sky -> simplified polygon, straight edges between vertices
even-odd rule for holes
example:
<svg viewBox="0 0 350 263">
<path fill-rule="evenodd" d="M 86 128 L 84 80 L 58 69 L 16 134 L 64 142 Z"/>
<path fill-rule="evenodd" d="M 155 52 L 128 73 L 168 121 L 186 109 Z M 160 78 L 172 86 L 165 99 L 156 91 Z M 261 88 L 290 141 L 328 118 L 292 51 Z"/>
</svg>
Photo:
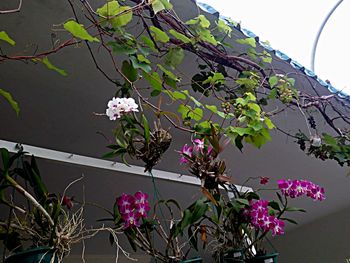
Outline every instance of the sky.
<svg viewBox="0 0 350 263">
<path fill-rule="evenodd" d="M 229 17 L 235 21 L 241 23 L 242 28 L 246 28 L 256 34 L 263 41 L 268 41 L 273 48 L 279 50 L 309 69 L 311 69 L 311 65 L 312 49 L 318 32 L 326 16 L 339 0 L 296 0 L 292 1 L 280 0 L 198 0 L 198 1 L 209 4 L 217 10 L 223 15 Z M 350 31 L 348 26 L 350 25 L 350 0 L 344 0 L 338 7 L 329 19 L 321 34 L 316 51 L 315 64 L 315 73 L 323 80 L 329 80 L 334 87 L 350 95 L 350 57 L 350 50 L 346 49 L 350 46 Z"/>
</svg>

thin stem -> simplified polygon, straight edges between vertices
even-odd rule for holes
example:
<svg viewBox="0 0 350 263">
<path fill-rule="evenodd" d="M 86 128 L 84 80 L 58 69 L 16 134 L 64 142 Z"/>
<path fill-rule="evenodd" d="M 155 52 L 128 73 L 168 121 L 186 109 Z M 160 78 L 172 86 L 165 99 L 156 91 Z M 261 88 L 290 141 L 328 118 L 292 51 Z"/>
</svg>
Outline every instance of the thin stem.
<svg viewBox="0 0 350 263">
<path fill-rule="evenodd" d="M 35 207 L 40 211 L 41 211 L 44 216 L 46 217 L 50 224 L 50 225 L 54 226 L 55 225 L 53 220 L 46 210 L 42 207 L 38 201 L 28 192 L 20 185 L 13 179 L 8 175 L 6 173 L 5 177 L 8 182 L 20 193 L 32 203 L 34 207 Z"/>
</svg>

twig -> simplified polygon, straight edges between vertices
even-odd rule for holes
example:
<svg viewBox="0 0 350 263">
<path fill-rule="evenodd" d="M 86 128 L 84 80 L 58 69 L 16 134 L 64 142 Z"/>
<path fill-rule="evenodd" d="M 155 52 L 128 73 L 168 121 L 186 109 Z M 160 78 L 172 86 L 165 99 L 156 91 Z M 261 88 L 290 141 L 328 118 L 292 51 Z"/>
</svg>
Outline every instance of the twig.
<svg viewBox="0 0 350 263">
<path fill-rule="evenodd" d="M 60 203 L 62 204 L 63 202 L 64 197 L 66 196 L 66 192 L 71 186 L 79 181 L 80 181 L 84 178 L 84 174 L 83 173 L 81 177 L 76 179 L 68 184 L 66 188 L 64 189 L 61 199 Z"/>
</svg>

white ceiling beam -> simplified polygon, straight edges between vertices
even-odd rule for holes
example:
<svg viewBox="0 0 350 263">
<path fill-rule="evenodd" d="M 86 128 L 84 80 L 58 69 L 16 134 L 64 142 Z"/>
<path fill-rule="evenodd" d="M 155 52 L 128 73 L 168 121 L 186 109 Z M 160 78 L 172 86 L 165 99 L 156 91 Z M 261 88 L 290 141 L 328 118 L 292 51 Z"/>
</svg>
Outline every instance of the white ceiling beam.
<svg viewBox="0 0 350 263">
<path fill-rule="evenodd" d="M 129 166 L 123 163 L 116 162 L 70 153 L 43 148 L 24 144 L 20 144 L 26 152 L 40 158 L 73 164 L 101 169 L 109 170 L 144 176 L 151 178 L 150 174 L 144 172 L 144 167 L 133 165 Z M 200 180 L 193 176 L 184 175 L 166 171 L 154 169 L 152 172 L 154 178 L 188 184 L 196 185 L 200 185 Z M 4 140 L 0 140 L 0 148 L 6 148 L 10 152 L 14 153 L 18 151 L 19 144 L 17 143 Z M 237 189 L 242 192 L 251 191 L 251 188 L 242 186 L 236 185 Z"/>
</svg>

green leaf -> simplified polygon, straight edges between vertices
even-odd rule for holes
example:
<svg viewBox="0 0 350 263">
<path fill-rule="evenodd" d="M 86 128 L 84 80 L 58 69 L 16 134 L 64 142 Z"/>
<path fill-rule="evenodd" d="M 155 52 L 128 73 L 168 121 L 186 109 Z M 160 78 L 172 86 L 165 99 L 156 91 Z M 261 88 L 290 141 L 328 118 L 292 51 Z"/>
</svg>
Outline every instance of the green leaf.
<svg viewBox="0 0 350 263">
<path fill-rule="evenodd" d="M 247 195 L 246 196 L 248 200 L 254 199 L 256 200 L 260 200 L 260 196 L 255 192 L 249 192 L 245 194 Z"/>
<path fill-rule="evenodd" d="M 253 120 L 255 121 L 251 121 L 248 123 L 248 127 L 253 128 L 254 131 L 259 131 L 263 128 L 263 124 L 262 122 L 258 120 Z"/>
<path fill-rule="evenodd" d="M 125 60 L 126 61 L 123 61 L 121 70 L 123 74 L 127 77 L 129 81 L 133 82 L 137 80 L 138 78 L 137 70 L 135 69 L 129 61 Z"/>
<path fill-rule="evenodd" d="M 203 115 L 203 110 L 199 108 L 194 108 L 192 112 L 190 112 L 189 116 L 196 121 L 200 121 L 202 119 Z"/>
<path fill-rule="evenodd" d="M 107 45 L 112 46 L 113 53 L 114 52 L 118 54 L 132 55 L 137 53 L 137 49 L 133 44 L 129 43 L 120 43 L 115 41 L 111 42 L 113 41 L 109 42 L 108 41 Z"/>
<path fill-rule="evenodd" d="M 4 168 L 5 172 L 6 171 L 10 168 L 9 165 L 10 156 L 8 150 L 5 148 L 0 148 L 1 155 L 2 157 L 2 161 Z M 0 90 L 1 92 L 1 88 Z"/>
<path fill-rule="evenodd" d="M 230 113 L 225 113 L 221 111 L 218 111 L 217 114 L 219 116 L 222 118 L 226 119 L 228 116 L 233 117 L 234 117 L 234 114 Z"/>
<path fill-rule="evenodd" d="M 195 203 L 193 213 L 192 211 L 191 223 L 195 223 L 196 222 L 207 212 L 208 208 L 208 204 L 204 203 L 205 202 L 201 199 Z"/>
<path fill-rule="evenodd" d="M 250 92 L 246 92 L 245 95 L 247 100 L 252 101 L 256 101 L 256 97 Z"/>
<path fill-rule="evenodd" d="M 248 102 L 246 99 L 240 97 L 236 99 L 236 104 L 239 105 L 245 106 Z"/>
<path fill-rule="evenodd" d="M 163 92 L 169 95 L 170 98 L 174 100 L 185 100 L 186 98 L 186 96 L 182 93 L 178 91 L 171 92 L 170 90 L 164 90 Z"/>
<path fill-rule="evenodd" d="M 281 211 L 281 209 L 278 203 L 279 202 L 274 201 L 270 201 L 268 205 L 272 208 L 276 210 Z"/>
<path fill-rule="evenodd" d="M 65 70 L 58 68 L 51 63 L 48 58 L 49 57 L 44 57 L 44 58 L 40 60 L 41 59 L 36 59 L 38 60 L 44 64 L 48 69 L 56 71 L 58 73 L 63 76 L 67 76 L 68 75 L 65 71 Z"/>
<path fill-rule="evenodd" d="M 247 104 L 248 108 L 249 108 L 253 110 L 259 115 L 261 113 L 261 109 L 259 105 L 255 103 L 249 103 Z"/>
<path fill-rule="evenodd" d="M 113 152 L 109 152 L 102 155 L 103 160 L 104 159 L 108 159 L 113 157 L 117 155 L 116 154 L 115 151 L 111 151 Z"/>
<path fill-rule="evenodd" d="M 203 15 L 199 15 L 199 16 L 193 19 L 187 21 L 186 24 L 189 25 L 198 25 L 202 27 L 203 28 L 209 28 L 210 24 L 210 21 Z"/>
<path fill-rule="evenodd" d="M 148 145 L 150 141 L 150 128 L 147 118 L 143 115 L 142 114 L 142 118 L 144 129 L 144 136 L 146 144 Z"/>
<path fill-rule="evenodd" d="M 288 207 L 284 210 L 286 211 L 293 212 L 295 211 L 300 212 L 306 212 L 306 210 L 301 208 L 293 207 Z"/>
<path fill-rule="evenodd" d="M 225 78 L 223 74 L 218 72 L 214 72 L 212 76 L 209 76 L 204 82 L 203 80 L 203 84 L 207 84 L 208 83 L 212 85 L 220 84 L 224 84 L 225 82 Z"/>
<path fill-rule="evenodd" d="M 269 53 L 265 50 L 264 49 L 263 54 L 261 57 L 262 61 L 266 63 L 271 63 L 272 61 L 272 57 L 270 53 Z"/>
<path fill-rule="evenodd" d="M 71 20 L 65 23 L 64 24 L 64 28 L 72 34 L 73 36 L 83 40 L 86 40 L 90 42 L 99 42 L 99 39 L 95 37 L 93 37 L 87 32 L 83 26 L 83 25 L 77 23 L 76 21 Z"/>
<path fill-rule="evenodd" d="M 165 57 L 165 65 L 173 69 L 180 65 L 184 57 L 184 51 L 183 49 L 179 47 L 174 47 L 176 48 L 170 48 L 166 56 Z"/>
<path fill-rule="evenodd" d="M 204 121 L 198 124 L 198 126 L 199 126 L 203 129 L 210 129 L 212 125 L 212 123 L 211 122 L 207 120 L 208 121 Z"/>
<path fill-rule="evenodd" d="M 158 73 L 157 72 L 153 72 L 150 74 L 146 72 L 143 72 L 143 75 L 144 77 L 152 87 L 153 89 L 152 97 L 157 95 L 161 92 L 162 88 L 162 81 Z"/>
<path fill-rule="evenodd" d="M 231 36 L 232 28 L 228 25 L 226 24 L 224 20 L 220 19 L 216 22 L 217 24 L 218 30 L 223 33 L 229 36 L 230 38 Z"/>
<path fill-rule="evenodd" d="M 199 108 L 196 108 L 192 109 L 191 107 L 187 105 L 181 104 L 178 108 L 178 112 L 182 114 L 182 118 L 184 119 L 188 118 L 193 119 L 196 121 L 198 121 L 202 119 L 203 115 L 203 110 Z"/>
<path fill-rule="evenodd" d="M 178 91 L 174 91 L 173 93 L 173 97 L 176 99 L 178 99 L 185 100 L 186 98 L 186 96 L 182 93 Z"/>
<path fill-rule="evenodd" d="M 152 69 L 149 64 L 148 64 L 144 62 L 140 62 L 137 58 L 138 57 L 132 56 L 130 56 L 130 59 L 132 63 L 132 66 L 136 69 L 141 69 L 146 72 L 150 72 Z"/>
<path fill-rule="evenodd" d="M 206 29 L 197 29 L 196 31 L 200 40 L 206 42 L 210 43 L 211 44 L 216 46 L 218 43 L 214 36 L 212 34 L 210 30 Z"/>
<path fill-rule="evenodd" d="M 127 25 L 132 19 L 133 14 L 132 11 L 131 7 L 127 6 L 120 6 L 118 12 L 115 17 L 110 20 L 110 22 L 113 28 L 115 28 Z"/>
<path fill-rule="evenodd" d="M 33 187 L 37 200 L 44 200 L 44 198 L 46 198 L 48 194 L 48 191 L 44 183 L 41 178 L 40 173 L 35 160 L 34 156 L 32 156 L 31 162 L 30 164 L 26 162 L 25 164 L 25 168 L 30 178 L 31 186 Z"/>
<path fill-rule="evenodd" d="M 163 73 L 173 80 L 175 81 L 179 81 L 179 78 L 174 74 L 170 71 L 163 67 L 162 65 L 158 64 L 157 63 L 158 68 L 162 71 L 163 71 Z"/>
<path fill-rule="evenodd" d="M 273 88 L 270 92 L 270 94 L 268 96 L 269 99 L 275 99 L 277 97 L 278 93 L 276 88 Z"/>
<path fill-rule="evenodd" d="M 116 28 L 124 26 L 128 24 L 132 19 L 132 11 L 131 7 L 127 6 L 120 6 L 118 2 L 116 1 L 110 1 L 105 4 L 105 5 L 98 9 L 97 8 L 97 13 L 101 16 L 107 18 L 109 23 L 111 24 L 113 28 Z"/>
<path fill-rule="evenodd" d="M 203 107 L 202 103 L 201 103 L 196 99 L 192 96 L 187 96 L 191 99 L 190 100 L 194 102 L 197 107 Z"/>
<path fill-rule="evenodd" d="M 236 40 L 236 42 L 241 44 L 248 45 L 249 45 L 255 48 L 256 46 L 256 40 L 254 38 L 250 37 L 251 38 L 240 39 Z"/>
<path fill-rule="evenodd" d="M 328 134 L 324 133 L 322 134 L 323 136 L 323 141 L 327 144 L 333 146 L 338 146 L 337 140 L 335 138 Z"/>
<path fill-rule="evenodd" d="M 142 35 L 141 38 L 142 41 L 151 49 L 153 50 L 151 51 L 157 52 L 159 51 L 155 48 L 155 45 L 153 41 L 151 39 L 146 36 Z"/>
<path fill-rule="evenodd" d="M 187 208 L 184 212 L 184 214 L 180 222 L 180 226 L 179 233 L 183 231 L 188 225 L 190 225 L 192 217 L 192 214 L 190 210 L 188 209 Z"/>
<path fill-rule="evenodd" d="M 267 129 L 263 128 L 259 130 L 259 133 L 256 133 L 249 136 L 245 137 L 245 140 L 246 142 L 251 144 L 258 148 L 259 148 L 263 145 L 268 141 L 271 141 L 271 137 Z"/>
<path fill-rule="evenodd" d="M 233 132 L 236 133 L 240 136 L 249 135 L 255 135 L 255 133 L 251 128 L 235 127 L 231 127 L 231 131 L 229 132 Z"/>
<path fill-rule="evenodd" d="M 139 62 L 143 63 L 142 62 L 147 64 L 151 64 L 151 63 L 144 55 L 140 54 L 139 55 L 138 53 L 137 58 L 139 61 Z"/>
<path fill-rule="evenodd" d="M 153 38 L 156 40 L 154 41 L 158 41 L 164 43 L 165 43 L 169 42 L 170 38 L 169 37 L 165 32 L 158 28 L 154 26 L 150 26 L 149 29 L 151 30 Z"/>
<path fill-rule="evenodd" d="M 248 200 L 246 199 L 240 198 L 236 198 L 233 200 L 241 204 L 248 206 L 250 205 Z"/>
<path fill-rule="evenodd" d="M 265 123 L 268 129 L 274 129 L 276 127 L 271 120 L 272 119 L 270 119 L 267 117 L 264 118 L 265 122 Z"/>
<path fill-rule="evenodd" d="M 287 81 L 291 84 L 289 85 L 294 86 L 295 84 L 295 79 L 293 78 L 287 78 Z"/>
<path fill-rule="evenodd" d="M 200 23 L 199 23 L 201 27 L 205 28 L 209 28 L 210 24 L 210 21 L 203 15 L 199 15 L 198 17 L 200 21 Z"/>
<path fill-rule="evenodd" d="M 185 35 L 176 31 L 172 29 L 171 30 L 170 28 L 169 33 L 172 35 L 177 39 L 183 42 L 184 43 L 190 43 L 193 41 Z"/>
<path fill-rule="evenodd" d="M 168 10 L 172 9 L 173 6 L 172 5 L 168 0 L 153 0 L 151 1 L 152 5 L 152 8 L 155 14 L 156 14 L 161 11 L 164 10 Z"/>
<path fill-rule="evenodd" d="M 211 111 L 216 114 L 218 113 L 218 110 L 216 106 L 214 105 L 205 105 L 205 107 Z"/>
<path fill-rule="evenodd" d="M 0 40 L 2 40 L 8 43 L 13 46 L 15 45 L 15 42 L 12 38 L 11 39 L 5 31 L 0 31 Z"/>
<path fill-rule="evenodd" d="M 272 89 L 278 82 L 278 77 L 276 76 L 271 76 L 269 79 L 269 84 Z"/>
<path fill-rule="evenodd" d="M 118 14 L 119 8 L 120 6 L 118 2 L 114 0 L 113 1 L 109 1 L 104 5 L 100 8 L 99 7 L 96 11 L 100 16 L 109 18 L 110 17 L 115 15 Z"/>
<path fill-rule="evenodd" d="M 279 218 L 282 220 L 287 221 L 293 224 L 297 225 L 298 223 L 294 220 L 287 218 Z"/>
<path fill-rule="evenodd" d="M 18 103 L 15 101 L 10 93 L 5 91 L 6 90 L 0 89 L 0 95 L 4 97 L 9 103 L 15 111 L 17 116 L 19 115 L 19 113 L 20 109 Z"/>
</svg>

